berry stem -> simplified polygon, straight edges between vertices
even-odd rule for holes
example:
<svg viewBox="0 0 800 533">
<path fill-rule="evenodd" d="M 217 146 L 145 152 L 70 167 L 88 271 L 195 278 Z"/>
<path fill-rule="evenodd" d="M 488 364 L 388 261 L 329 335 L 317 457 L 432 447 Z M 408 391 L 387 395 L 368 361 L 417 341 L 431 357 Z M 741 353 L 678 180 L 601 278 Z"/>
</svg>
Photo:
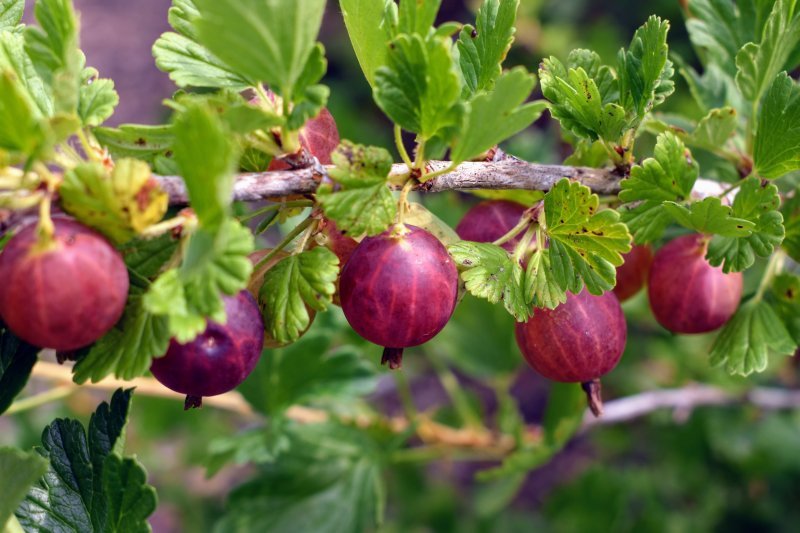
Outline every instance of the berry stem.
<svg viewBox="0 0 800 533">
<path fill-rule="evenodd" d="M 402 161 L 408 168 L 410 173 L 413 167 L 413 164 L 403 143 L 402 136 L 402 130 L 399 125 L 395 125 L 394 130 L 394 138 L 396 146 Z"/>
<path fill-rule="evenodd" d="M 535 236 L 537 236 L 539 227 L 538 225 L 530 225 L 521 240 L 516 246 L 513 253 L 513 260 L 516 262 L 520 262 L 526 254 L 529 247 Z"/>
<path fill-rule="evenodd" d="M 314 233 L 318 226 L 319 221 L 315 218 L 313 221 L 303 233 L 301 238 L 296 245 L 293 254 L 296 255 L 302 253 L 305 249 L 309 239 L 312 234 Z"/>
<path fill-rule="evenodd" d="M 410 192 L 414 185 L 414 179 L 409 179 L 405 184 L 402 189 L 398 201 L 398 205 L 397 226 L 403 226 L 405 216 L 407 212 L 408 200 L 408 196 Z"/>
<path fill-rule="evenodd" d="M 444 168 L 434 172 L 429 173 L 422 176 L 423 180 L 421 181 L 425 182 L 429 181 L 442 175 L 447 174 L 453 172 L 458 168 L 458 164 L 452 163 Z"/>
<path fill-rule="evenodd" d="M 595 417 L 600 417 L 603 412 L 603 403 L 601 393 L 601 383 L 599 379 L 596 379 L 581 383 L 581 386 L 586 394 L 589 408 Z"/>
<path fill-rule="evenodd" d="M 5 411 L 4 415 L 11 415 L 34 409 L 46 404 L 66 398 L 79 390 L 71 385 L 63 385 L 29 397 L 16 401 Z"/>
<path fill-rule="evenodd" d="M 499 246 L 511 240 L 528 227 L 531 221 L 530 217 L 526 212 L 521 218 L 517 225 L 512 228 L 511 230 L 501 237 L 493 242 L 492 244 Z"/>
<path fill-rule="evenodd" d="M 91 144 L 83 128 L 79 128 L 76 132 L 76 135 L 87 158 L 91 161 L 95 162 L 99 162 L 100 160 L 94 148 Z"/>
<path fill-rule="evenodd" d="M 721 193 L 716 196 L 719 198 L 724 198 L 730 193 L 739 188 L 748 178 L 746 177 L 732 184 L 721 192 Z"/>
<path fill-rule="evenodd" d="M 288 233 L 284 239 L 259 261 L 254 267 L 254 271 L 257 271 L 266 264 L 276 255 L 312 224 L 313 219 L 309 217 L 298 225 Z"/>
<path fill-rule="evenodd" d="M 425 141 L 421 141 L 417 144 L 413 169 L 416 170 L 422 170 L 425 166 Z"/>
</svg>

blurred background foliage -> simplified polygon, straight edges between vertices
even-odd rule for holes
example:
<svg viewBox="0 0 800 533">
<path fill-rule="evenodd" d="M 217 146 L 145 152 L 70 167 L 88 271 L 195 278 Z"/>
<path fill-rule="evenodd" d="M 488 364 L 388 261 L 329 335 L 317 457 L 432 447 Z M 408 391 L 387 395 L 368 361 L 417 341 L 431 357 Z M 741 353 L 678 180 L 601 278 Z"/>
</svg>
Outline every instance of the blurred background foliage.
<svg viewBox="0 0 800 533">
<path fill-rule="evenodd" d="M 477 481 L 475 473 L 496 463 L 441 457 L 431 462 L 408 456 L 380 463 L 376 473 L 386 475 L 388 499 L 384 532 L 460 531 L 797 531 L 800 512 L 800 412 L 764 412 L 742 406 L 699 409 L 691 413 L 658 412 L 634 423 L 599 427 L 578 436 L 544 466 L 496 481 Z M 136 396 L 126 448 L 139 456 L 159 494 L 160 506 L 151 523 L 155 532 L 251 530 L 245 515 L 252 512 L 281 514 L 274 508 L 234 507 L 241 515 L 224 514 L 230 491 L 246 505 L 247 491 L 273 493 L 272 504 L 303 498 L 303 476 L 321 483 L 350 456 L 317 455 L 326 468 L 317 471 L 287 450 L 300 445 L 281 416 L 270 420 L 265 434 L 255 418 L 209 408 L 183 413 L 178 402 Z M 467 296 L 444 332 L 427 345 L 408 351 L 404 370 L 415 406 L 447 424 L 460 416 L 483 418 L 491 427 L 508 423 L 509 405 L 517 404 L 525 423 L 541 424 L 549 384 L 525 367 L 514 342 L 512 319 L 501 309 Z M 356 338 L 337 309 L 318 318 L 309 333 L 294 347 L 270 352 L 241 390 L 258 411 L 268 414 L 303 396 L 352 415 L 374 405 L 389 415 L 402 414 L 402 401 L 391 375 L 377 365 L 381 349 Z M 157 122 L 167 116 L 159 102 L 173 91 L 167 76 L 154 68 L 148 47 L 165 30 L 169 0 L 75 0 L 82 17 L 83 47 L 91 64 L 116 81 L 122 103 L 112 122 Z M 508 61 L 535 70 L 541 58 L 552 54 L 563 59 L 573 47 L 592 48 L 608 62 L 652 12 L 672 21 L 669 46 L 686 58 L 694 58 L 683 23 L 682 5 L 676 0 L 598 2 L 587 0 L 521 0 L 516 43 Z M 630 337 L 622 363 L 603 381 L 607 400 L 655 388 L 684 386 L 698 381 L 740 391 L 761 383 L 797 387 L 798 373 L 793 360 L 773 361 L 766 373 L 743 379 L 709 367 L 707 356 L 714 335 L 676 337 L 659 327 L 652 317 L 642 293 L 625 305 Z M 350 48 L 336 2 L 329 1 L 322 37 L 329 60 L 330 107 L 344 139 L 391 147 L 390 125 L 376 107 Z M 0 444 L 29 448 L 38 442 L 43 428 L 55 416 L 77 416 L 85 421 L 105 393 L 82 391 L 61 402 L 0 419 Z M 508 150 L 531 161 L 560 162 L 568 152 L 546 117 L 509 143 Z M 424 204 L 453 226 L 475 199 L 452 193 L 427 196 Z M 470 21 L 478 0 L 444 0 L 441 20 Z M 348 490 L 376 472 L 367 471 L 324 493 L 334 507 L 349 509 Z M 467 401 L 454 413 L 441 377 L 451 370 L 467 391 Z M 687 89 L 681 80 L 666 110 L 696 115 Z M 314 531 L 314 520 L 294 524 L 285 517 L 264 530 Z M 318 435 L 322 442 L 345 444 L 351 436 L 335 433 Z M 372 435 L 372 446 L 391 447 L 386 435 Z M 350 378 L 345 386 L 330 377 L 343 370 Z M 45 390 L 47 383 L 32 381 L 29 393 Z M 282 458 L 270 467 L 270 459 L 283 452 L 300 464 Z M 255 485 L 236 488 L 257 475 Z"/>
</svg>

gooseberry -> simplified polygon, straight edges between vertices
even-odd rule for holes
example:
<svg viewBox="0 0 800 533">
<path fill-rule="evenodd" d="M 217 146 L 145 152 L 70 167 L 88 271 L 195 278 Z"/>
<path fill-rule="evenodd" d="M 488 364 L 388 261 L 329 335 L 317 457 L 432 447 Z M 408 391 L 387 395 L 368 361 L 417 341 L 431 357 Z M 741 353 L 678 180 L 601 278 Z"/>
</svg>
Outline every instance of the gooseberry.
<svg viewBox="0 0 800 533">
<path fill-rule="evenodd" d="M 639 292 L 646 282 L 651 264 L 653 260 L 653 254 L 651 248 L 646 245 L 634 245 L 630 251 L 623 255 L 624 263 L 616 269 L 616 285 L 613 290 L 618 299 L 622 302 L 627 300 Z"/>
<path fill-rule="evenodd" d="M 502 237 L 517 225 L 526 209 L 524 205 L 508 200 L 491 200 L 479 203 L 470 209 L 464 216 L 457 226 L 456 231 L 461 239 L 476 242 L 492 242 Z M 501 245 L 508 251 L 512 251 L 521 238 L 521 234 Z"/>
<path fill-rule="evenodd" d="M 429 232 L 411 225 L 395 225 L 379 235 L 365 238 L 353 252 L 341 273 L 340 286 L 341 305 L 348 322 L 358 334 L 371 342 L 385 347 L 382 362 L 394 369 L 401 365 L 403 348 L 423 344 L 440 332 L 448 322 L 455 308 L 458 289 L 458 274 L 454 263 L 443 244 Z"/>
<path fill-rule="evenodd" d="M 225 324 L 209 321 L 206 329 L 193 340 L 183 345 L 172 338 L 165 356 L 153 360 L 151 371 L 157 380 L 171 390 L 186 395 L 185 408 L 201 407 L 202 397 L 219 395 L 231 390 L 243 382 L 256 366 L 262 351 L 264 332 L 263 321 L 256 301 L 248 291 L 242 290 L 235 296 L 223 296 L 226 315 Z"/>
<path fill-rule="evenodd" d="M 667 329 L 676 333 L 703 333 L 718 329 L 730 319 L 738 307 L 743 291 L 742 273 L 724 273 L 720 267 L 712 267 L 705 258 L 709 238 L 698 234 L 693 234 L 680 237 L 670 242 L 656 252 L 650 271 L 648 285 L 648 292 L 651 308 L 658 322 Z"/>
<path fill-rule="evenodd" d="M 64 351 L 75 350 L 95 342 L 116 324 L 124 311 L 128 293 L 129 281 L 126 266 L 117 250 L 101 235 L 71 219 L 53 218 L 55 231 L 51 243 L 39 242 L 36 223 L 26 225 L 8 241 L 0 256 L 0 315 L 11 331 L 20 338 L 36 346 Z"/>
</svg>

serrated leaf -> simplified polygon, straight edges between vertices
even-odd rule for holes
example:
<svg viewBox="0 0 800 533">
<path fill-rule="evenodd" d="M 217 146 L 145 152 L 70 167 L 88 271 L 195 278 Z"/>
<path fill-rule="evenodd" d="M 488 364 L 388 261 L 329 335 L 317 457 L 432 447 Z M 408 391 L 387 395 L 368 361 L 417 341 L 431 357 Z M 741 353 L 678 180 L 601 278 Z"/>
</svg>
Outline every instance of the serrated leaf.
<svg viewBox="0 0 800 533">
<path fill-rule="evenodd" d="M 779 355 L 793 355 L 796 345 L 772 306 L 766 301 L 759 299 L 752 299 L 743 304 L 721 331 L 711 349 L 711 365 L 722 366 L 731 374 L 746 376 L 754 372 L 761 372 L 766 369 L 768 362 L 768 353 L 773 352 Z"/>
<path fill-rule="evenodd" d="M 327 217 L 336 222 L 338 228 L 350 235 L 357 236 L 365 234 L 374 235 L 383 231 L 395 220 L 397 207 L 396 202 L 386 184 L 392 165 L 391 155 L 385 149 L 353 144 L 345 140 L 331 156 L 335 167 L 330 172 L 331 177 L 345 189 L 335 192 L 329 187 L 322 187 L 317 192 L 317 197 Z"/>
<path fill-rule="evenodd" d="M 442 0 L 400 0 L 398 4 L 386 2 L 386 6 L 387 14 L 385 23 L 389 26 L 388 30 L 392 37 L 402 33 L 411 34 L 417 34 L 423 37 L 427 36 L 431 30 L 440 7 Z"/>
<path fill-rule="evenodd" d="M 85 58 L 78 48 L 78 22 L 72 3 L 61 0 L 38 0 L 34 6 L 34 14 L 39 26 L 27 26 L 24 31 L 25 47 L 39 74 L 52 91 L 55 114 L 74 115 L 77 111 L 79 96 L 80 77 Z"/>
<path fill-rule="evenodd" d="M 731 107 L 713 109 L 705 116 L 698 123 L 696 127 L 685 139 L 686 143 L 692 146 L 699 147 L 712 152 L 724 147 L 728 141 L 735 132 L 738 125 L 738 118 L 735 110 Z"/>
<path fill-rule="evenodd" d="M 43 447 L 38 452 L 50 462 L 49 470 L 29 492 L 15 513 L 24 529 L 39 531 L 73 531 L 100 532 L 107 531 L 142 532 L 150 531 L 146 519 L 155 509 L 156 499 L 154 487 L 147 485 L 143 468 L 134 460 L 120 457 L 124 443 L 124 430 L 127 420 L 132 390 L 119 390 L 114 393 L 110 405 L 104 401 L 90 419 L 88 433 L 79 421 L 67 419 L 57 419 L 45 429 L 42 438 Z"/>
<path fill-rule="evenodd" d="M 275 463 L 263 465 L 255 478 L 237 488 L 231 495 L 224 515 L 213 531 L 220 533 L 231 531 L 267 531 L 279 533 L 296 531 L 299 523 L 305 530 L 339 532 L 378 530 L 383 518 L 385 490 L 381 469 L 383 463 L 381 448 L 366 432 L 332 422 L 320 424 L 289 424 L 284 433 L 290 442 L 287 449 Z"/>
<path fill-rule="evenodd" d="M 336 289 L 335 282 L 339 273 L 339 259 L 332 251 L 323 247 L 318 247 L 281 260 L 266 273 L 259 295 L 259 301 L 265 323 L 265 328 L 278 343 L 293 343 L 308 327 L 310 320 L 307 306 L 317 311 L 325 311 L 331 302 Z"/>
<path fill-rule="evenodd" d="M 756 256 L 767 257 L 773 253 L 775 247 L 781 244 L 785 234 L 782 215 L 779 210 L 780 198 L 777 187 L 772 184 L 763 186 L 758 178 L 751 177 L 742 184 L 732 206 L 732 215 L 740 219 L 748 220 L 753 223 L 752 234 L 741 238 L 716 236 L 709 243 L 707 258 L 712 265 L 718 266 L 722 263 L 724 272 L 742 271 L 753 265 Z"/>
<path fill-rule="evenodd" d="M 749 42 L 740 49 L 736 56 L 736 83 L 744 97 L 751 102 L 758 102 L 778 73 L 786 68 L 787 61 L 800 41 L 800 12 L 797 8 L 795 0 L 776 0 L 766 22 L 760 39 L 756 36 L 758 42 Z"/>
<path fill-rule="evenodd" d="M 669 22 L 652 15 L 635 33 L 628 50 L 621 50 L 618 56 L 619 89 L 622 106 L 639 120 L 650 110 L 664 101 L 674 90 L 674 84 L 671 80 L 674 71 L 668 56 L 667 34 L 669 30 Z"/>
<path fill-rule="evenodd" d="M 583 283 L 591 294 L 600 294 L 614 287 L 616 280 L 616 267 L 623 263 L 622 254 L 631 250 L 631 237 L 626 226 L 621 222 L 619 213 L 609 209 L 598 211 L 599 198 L 586 187 L 577 182 L 562 179 L 545 195 L 544 202 L 545 223 L 543 227 L 550 240 L 549 252 L 551 269 L 560 288 L 578 294 Z"/>
<path fill-rule="evenodd" d="M 159 276 L 150 286 L 143 298 L 144 309 L 151 314 L 168 317 L 170 336 L 183 343 L 190 341 L 206 328 L 206 318 L 223 323 L 226 319 L 221 294 L 233 295 L 244 289 L 252 271 L 252 263 L 247 256 L 254 250 L 254 239 L 249 230 L 234 220 L 225 220 L 215 233 L 200 228 L 194 232 L 186 245 L 184 260 L 179 269 L 170 269 Z"/>
<path fill-rule="evenodd" d="M 442 131 L 459 125 L 463 111 L 459 103 L 461 84 L 452 55 L 452 43 L 448 39 L 433 37 L 427 40 L 417 34 L 401 34 L 390 43 L 386 66 L 381 66 L 376 70 L 373 94 L 375 101 L 390 119 L 405 130 L 419 134 L 422 141 L 430 140 Z"/>
<path fill-rule="evenodd" d="M 725 237 L 746 237 L 751 235 L 755 226 L 753 222 L 733 216 L 732 208 L 722 204 L 720 199 L 715 197 L 708 197 L 701 201 L 692 203 L 687 206 L 674 202 L 664 202 L 664 208 L 675 221 L 685 227 L 699 233 L 718 235 Z"/>
<path fill-rule="evenodd" d="M 106 148 L 115 159 L 124 158 L 132 158 L 144 161 L 151 165 L 155 173 L 166 175 L 178 172 L 177 166 L 172 159 L 173 155 L 172 147 L 174 142 L 174 137 L 172 125 L 162 125 L 156 126 L 128 124 L 124 124 L 116 128 L 97 127 L 92 130 L 95 137 L 101 145 Z"/>
<path fill-rule="evenodd" d="M 85 224 L 96 229 L 117 243 L 123 243 L 131 239 L 149 226 L 161 220 L 168 209 L 168 196 L 153 178 L 149 166 L 144 162 L 131 159 L 119 159 L 111 171 L 99 163 L 85 163 L 66 172 L 59 190 L 63 209 Z"/>
<path fill-rule="evenodd" d="M 386 43 L 388 37 L 381 23 L 384 15 L 384 3 L 378 0 L 340 0 L 339 3 L 350 40 L 352 46 L 362 70 L 370 85 L 374 87 L 374 78 L 375 70 L 386 63 L 387 48 Z"/>
<path fill-rule="evenodd" d="M 800 169 L 800 86 L 785 73 L 780 73 L 772 82 L 763 99 L 758 115 L 758 125 L 755 136 L 754 157 L 755 172 L 760 176 L 769 179 L 778 178 L 792 171 Z"/>
<path fill-rule="evenodd" d="M 161 70 L 168 73 L 171 80 L 180 87 L 197 87 L 220 88 L 236 90 L 243 90 L 252 84 L 248 80 L 226 64 L 206 48 L 189 37 L 171 32 L 166 32 L 155 41 L 152 51 L 157 67 Z"/>
<path fill-rule="evenodd" d="M 118 248 L 128 269 L 143 278 L 151 278 L 158 274 L 171 257 L 172 258 L 179 243 L 178 239 L 168 232 L 155 238 L 141 239 L 135 239 L 128 242 Z"/>
<path fill-rule="evenodd" d="M 213 230 L 221 225 L 230 209 L 233 184 L 233 172 L 237 157 L 236 151 L 230 136 L 219 117 L 206 107 L 196 103 L 190 103 L 178 116 L 173 124 L 174 144 L 174 157 L 179 167 L 186 186 L 191 205 L 203 227 Z"/>
<path fill-rule="evenodd" d="M 514 25 L 520 0 L 503 1 L 497 0 L 487 0 L 481 6 L 477 15 L 475 27 L 466 24 L 461 31 L 457 43 L 461 72 L 465 83 L 464 96 L 468 98 L 480 91 L 491 90 L 502 71 L 502 64 L 512 44 L 515 31 Z"/>
<path fill-rule="evenodd" d="M 699 172 L 698 165 L 682 141 L 674 133 L 666 132 L 658 136 L 653 158 L 646 159 L 642 164 L 631 168 L 630 177 L 621 182 L 620 200 L 627 203 L 642 202 L 623 212 L 623 220 L 634 235 L 636 244 L 651 242 L 659 238 L 671 220 L 671 216 L 664 210 L 663 203 L 667 201 L 683 201 L 688 199 Z"/>
<path fill-rule="evenodd" d="M 287 99 L 292 100 L 294 86 L 300 78 L 314 48 L 324 12 L 325 0 L 296 0 L 292 2 L 253 0 L 194 0 L 201 16 L 194 22 L 197 29 L 197 40 L 237 73 L 252 82 L 265 82 Z"/>
<path fill-rule="evenodd" d="M 551 267 L 549 250 L 538 249 L 529 260 L 525 276 L 525 294 L 527 302 L 534 307 L 553 309 L 566 301 L 566 292 L 557 281 Z"/>
<path fill-rule="evenodd" d="M 155 489 L 146 483 L 146 472 L 140 463 L 132 458 L 123 458 L 114 453 L 106 458 L 103 469 L 103 490 L 108 496 L 108 514 L 106 526 L 108 530 L 123 533 L 148 533 L 152 530 L 146 520 L 156 509 L 157 502 Z"/>
<path fill-rule="evenodd" d="M 794 195 L 786 200 L 781 210 L 783 214 L 785 227 L 785 236 L 782 247 L 793 260 L 800 262 L 800 195 L 796 191 Z"/>
<path fill-rule="evenodd" d="M 529 317 L 530 307 L 526 302 L 524 291 L 524 272 L 518 262 L 514 261 L 507 251 L 500 247 L 489 243 L 479 243 L 467 241 L 460 241 L 447 248 L 461 272 L 461 279 L 465 282 L 467 291 L 474 296 L 485 299 L 494 304 L 502 300 L 507 311 L 519 321 L 524 321 Z"/>
<path fill-rule="evenodd" d="M 32 156 L 39 150 L 45 139 L 45 132 L 40 121 L 39 116 L 25 90 L 11 71 L 1 71 L 0 76 L 0 149 Z"/>
<path fill-rule="evenodd" d="M 0 0 L 0 31 L 13 29 L 15 27 L 20 23 L 24 10 L 25 4 L 25 0 Z M 4 523 L 1 516 L 0 518 L 0 526 Z"/>
<path fill-rule="evenodd" d="M 166 353 L 170 339 L 169 323 L 167 317 L 153 315 L 144 308 L 141 293 L 130 296 L 123 315 L 119 323 L 93 345 L 85 356 L 80 359 L 73 369 L 73 378 L 76 383 L 83 383 L 89 380 L 95 383 L 112 374 L 119 379 L 130 380 L 143 375 L 150 367 L 153 358 L 161 356 Z"/>
<path fill-rule="evenodd" d="M 685 62 L 679 55 L 674 53 L 670 56 L 678 66 L 679 72 L 685 80 L 694 99 L 700 108 L 705 112 L 728 105 L 732 106 L 740 112 L 745 108 L 743 99 L 737 88 L 732 74 L 727 74 L 720 65 L 713 63 L 708 64 L 701 75 L 690 65 Z"/>
<path fill-rule="evenodd" d="M 565 165 L 601 168 L 607 164 L 609 160 L 609 153 L 600 141 L 594 141 L 580 140 L 575 146 L 572 154 L 563 161 Z"/>
<path fill-rule="evenodd" d="M 119 97 L 115 89 L 114 82 L 109 79 L 92 79 L 87 82 L 83 83 L 80 88 L 78 108 L 78 115 L 83 126 L 98 126 L 107 120 L 113 113 L 115 108 L 119 102 Z"/>
<path fill-rule="evenodd" d="M 49 116 L 53 114 L 53 107 L 52 94 L 37 71 L 30 57 L 25 49 L 25 44 L 23 35 L 9 32 L 0 32 L 0 70 L 9 70 L 15 73 L 17 79 L 25 88 L 28 94 L 42 116 Z"/>
<path fill-rule="evenodd" d="M 546 107 L 546 102 L 540 101 L 524 104 L 536 84 L 536 79 L 522 68 L 516 68 L 499 76 L 491 92 L 477 94 L 468 105 L 465 115 L 464 124 L 455 141 L 451 153 L 451 160 L 457 163 L 469 160 L 481 154 L 529 126 L 538 118 Z"/>
<path fill-rule="evenodd" d="M 6 411 L 13 402 L 15 398 L 23 389 L 37 360 L 37 355 L 40 349 L 22 341 L 14 335 L 0 322 L 0 414 Z"/>
<path fill-rule="evenodd" d="M 618 142 L 626 125 L 625 111 L 620 105 L 610 102 L 603 104 L 603 98 L 597 84 L 581 66 L 568 69 L 554 57 L 542 61 L 539 70 L 539 74 L 543 95 L 552 103 L 549 107 L 552 116 L 558 120 L 563 128 L 578 136 L 592 141 L 600 139 L 614 143 Z"/>
</svg>

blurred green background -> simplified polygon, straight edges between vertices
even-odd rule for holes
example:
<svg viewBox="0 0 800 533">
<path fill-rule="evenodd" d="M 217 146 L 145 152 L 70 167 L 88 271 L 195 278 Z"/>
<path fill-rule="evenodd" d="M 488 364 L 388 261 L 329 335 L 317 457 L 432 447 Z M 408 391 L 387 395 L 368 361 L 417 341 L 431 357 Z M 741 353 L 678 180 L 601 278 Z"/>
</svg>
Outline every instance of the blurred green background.
<svg viewBox="0 0 800 533">
<path fill-rule="evenodd" d="M 388 496 L 386 532 L 649 531 L 797 531 L 800 523 L 800 412 L 765 412 L 746 406 L 702 408 L 690 413 L 659 412 L 635 422 L 595 428 L 577 437 L 549 463 L 517 478 L 488 484 L 475 479 L 476 471 L 493 463 L 440 460 L 431 463 L 403 462 L 386 466 Z M 211 408 L 183 413 L 178 402 L 136 396 L 126 450 L 139 456 L 159 494 L 160 507 L 151 521 L 155 532 L 211 531 L 224 513 L 227 494 L 253 474 L 254 466 L 229 464 L 209 478 L 206 469 L 211 451 L 225 450 L 225 437 L 254 425 L 254 419 Z M 408 351 L 405 370 L 416 406 L 423 411 L 450 403 L 435 374 L 438 365 L 448 364 L 469 393 L 471 409 L 494 425 L 500 399 L 517 403 L 526 423 L 541 423 L 549 385 L 524 366 L 513 340 L 513 320 L 501 309 L 467 297 L 444 332 L 426 346 Z M 75 0 L 83 19 L 83 45 L 90 63 L 116 81 L 123 103 L 112 122 L 157 122 L 166 116 L 160 102 L 174 90 L 167 76 L 155 69 L 148 48 L 166 27 L 167 0 Z M 573 47 L 594 48 L 609 64 L 648 15 L 655 13 L 672 21 L 670 48 L 694 60 L 684 27 L 681 4 L 676 0 L 599 2 L 586 0 L 521 0 L 516 44 L 508 61 L 535 70 L 543 55 L 565 57 Z M 620 366 L 603 381 L 607 400 L 655 388 L 685 386 L 696 382 L 723 386 L 735 392 L 760 384 L 796 387 L 799 374 L 792 360 L 772 360 L 768 372 L 748 379 L 734 378 L 708 365 L 707 356 L 714 335 L 675 337 L 658 326 L 652 317 L 642 293 L 624 306 L 629 324 L 629 342 Z M 336 1 L 329 1 L 322 37 L 329 59 L 330 106 L 344 139 L 390 147 L 391 128 L 372 100 L 348 42 Z M 401 413 L 394 380 L 376 365 L 381 349 L 356 339 L 337 309 L 318 319 L 307 336 L 281 357 L 345 344 L 379 375 L 368 401 L 392 415 Z M 106 393 L 83 391 L 62 402 L 0 420 L 0 445 L 34 446 L 43 428 L 55 416 L 77 416 L 85 421 Z M 508 144 L 508 150 L 522 157 L 543 162 L 560 162 L 567 152 L 546 117 Z M 465 195 L 441 194 L 424 198 L 425 205 L 453 226 L 474 200 Z M 441 20 L 471 21 L 478 1 L 444 0 Z M 680 80 L 667 108 L 692 113 L 693 103 Z M 27 392 L 43 391 L 51 385 L 34 379 Z M 512 382 L 512 400 L 493 394 Z M 436 416 L 445 423 L 449 416 L 446 408 Z"/>
</svg>

